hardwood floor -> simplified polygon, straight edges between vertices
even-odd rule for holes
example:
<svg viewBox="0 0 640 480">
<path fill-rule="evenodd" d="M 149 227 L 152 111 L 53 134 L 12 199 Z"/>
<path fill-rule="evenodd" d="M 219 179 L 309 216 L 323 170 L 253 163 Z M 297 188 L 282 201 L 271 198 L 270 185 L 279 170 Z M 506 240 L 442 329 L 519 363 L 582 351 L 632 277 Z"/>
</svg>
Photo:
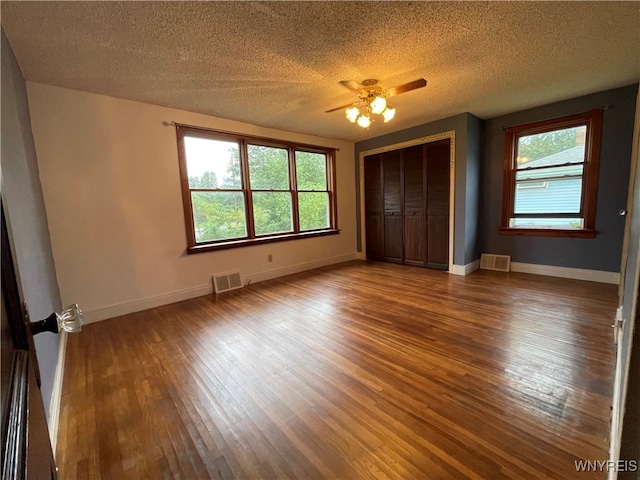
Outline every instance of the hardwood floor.
<svg viewBox="0 0 640 480">
<path fill-rule="evenodd" d="M 617 286 L 522 274 L 478 271 L 465 278 L 427 269 L 377 263 L 352 262 L 253 285 L 217 296 L 210 295 L 86 326 L 79 335 L 69 335 L 57 456 L 61 479 L 343 478 L 444 479 L 605 479 L 605 473 L 576 473 L 575 460 L 606 460 L 614 358 L 611 327 L 617 301 Z"/>
</svg>

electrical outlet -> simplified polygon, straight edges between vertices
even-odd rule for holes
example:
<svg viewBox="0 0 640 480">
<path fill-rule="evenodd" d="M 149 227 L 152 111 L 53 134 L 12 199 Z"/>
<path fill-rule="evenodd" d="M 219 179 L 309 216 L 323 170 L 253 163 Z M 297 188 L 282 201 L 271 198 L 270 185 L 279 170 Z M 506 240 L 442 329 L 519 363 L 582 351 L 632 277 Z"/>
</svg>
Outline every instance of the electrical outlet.
<svg viewBox="0 0 640 480">
<path fill-rule="evenodd" d="M 268 254 L 268 262 L 272 262 L 273 260 L 273 256 L 272 254 Z"/>
</svg>

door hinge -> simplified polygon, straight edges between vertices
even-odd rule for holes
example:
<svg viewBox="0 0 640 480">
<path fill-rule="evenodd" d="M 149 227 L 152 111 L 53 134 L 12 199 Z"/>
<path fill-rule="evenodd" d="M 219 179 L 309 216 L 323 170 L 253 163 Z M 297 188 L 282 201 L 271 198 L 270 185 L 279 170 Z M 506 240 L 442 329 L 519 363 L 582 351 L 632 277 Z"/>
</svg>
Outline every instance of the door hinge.
<svg viewBox="0 0 640 480">
<path fill-rule="evenodd" d="M 22 308 L 23 318 L 26 324 L 30 322 L 30 318 L 29 313 L 28 306 L 25 300 L 22 303 Z"/>
<path fill-rule="evenodd" d="M 615 317 L 614 324 L 611 325 L 612 328 L 618 327 L 623 329 L 624 323 L 623 311 L 623 307 L 621 306 L 617 308 Z"/>
</svg>

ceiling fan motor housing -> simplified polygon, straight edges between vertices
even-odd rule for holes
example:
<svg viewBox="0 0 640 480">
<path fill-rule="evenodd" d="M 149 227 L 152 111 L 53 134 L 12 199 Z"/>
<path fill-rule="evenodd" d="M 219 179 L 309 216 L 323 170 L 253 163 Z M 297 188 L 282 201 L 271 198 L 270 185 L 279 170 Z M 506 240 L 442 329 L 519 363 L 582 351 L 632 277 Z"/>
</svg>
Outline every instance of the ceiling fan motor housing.
<svg viewBox="0 0 640 480">
<path fill-rule="evenodd" d="M 362 86 L 364 91 L 358 95 L 360 99 L 369 103 L 378 96 L 383 97 L 387 97 L 387 92 L 383 91 L 381 87 L 377 85 L 378 81 L 375 79 L 367 79 L 362 82 Z"/>
</svg>

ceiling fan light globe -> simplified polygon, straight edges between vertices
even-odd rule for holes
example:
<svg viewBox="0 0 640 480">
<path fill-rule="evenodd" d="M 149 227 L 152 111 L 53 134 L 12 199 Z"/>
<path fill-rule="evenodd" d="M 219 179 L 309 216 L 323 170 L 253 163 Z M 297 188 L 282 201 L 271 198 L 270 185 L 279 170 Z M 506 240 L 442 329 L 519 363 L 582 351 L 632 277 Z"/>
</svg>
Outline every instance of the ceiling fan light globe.
<svg viewBox="0 0 640 480">
<path fill-rule="evenodd" d="M 357 119 L 357 123 L 360 127 L 364 128 L 368 128 L 371 124 L 372 123 L 371 118 L 367 115 L 363 114 Z"/>
<path fill-rule="evenodd" d="M 372 113 L 377 114 L 382 114 L 385 110 L 387 106 L 387 102 L 384 98 L 380 96 L 376 96 L 370 104 L 370 106 Z"/>
<path fill-rule="evenodd" d="M 396 108 L 386 108 L 382 113 L 384 120 L 385 123 L 388 122 L 394 118 L 396 112 Z"/>
<path fill-rule="evenodd" d="M 345 113 L 347 118 L 351 123 L 355 123 L 358 117 L 359 113 L 360 113 L 358 108 L 356 107 L 350 107 L 345 110 Z"/>
</svg>

